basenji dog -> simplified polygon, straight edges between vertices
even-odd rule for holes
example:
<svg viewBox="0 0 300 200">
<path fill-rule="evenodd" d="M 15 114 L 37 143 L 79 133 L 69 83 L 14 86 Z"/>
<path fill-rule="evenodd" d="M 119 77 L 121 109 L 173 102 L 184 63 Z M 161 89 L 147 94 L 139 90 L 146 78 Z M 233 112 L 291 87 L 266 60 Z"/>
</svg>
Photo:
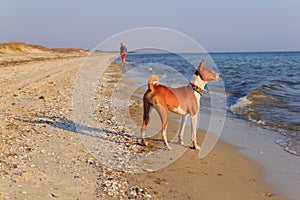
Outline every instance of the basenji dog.
<svg viewBox="0 0 300 200">
<path fill-rule="evenodd" d="M 203 58 L 194 74 L 188 86 L 185 86 L 177 88 L 173 88 L 162 85 L 159 84 L 159 77 L 156 75 L 150 75 L 148 82 L 148 89 L 145 93 L 143 97 L 143 105 L 144 111 L 143 118 L 143 122 L 141 130 L 141 145 L 147 146 L 147 144 L 145 141 L 145 131 L 150 119 L 150 111 L 154 108 L 158 113 L 161 119 L 162 125 L 162 134 L 165 146 L 167 150 L 171 149 L 168 143 L 166 129 L 167 131 L 168 119 L 168 110 L 181 115 L 181 120 L 180 127 L 178 131 L 178 143 L 184 146 L 183 137 L 184 129 L 186 122 L 187 116 L 190 115 L 191 121 L 192 142 L 193 146 L 196 150 L 200 150 L 200 146 L 198 146 L 197 141 L 196 135 L 197 127 L 197 118 L 200 106 L 200 98 L 204 92 L 204 88 L 207 82 L 217 81 L 221 79 L 221 75 L 214 72 L 212 70 L 205 66 Z"/>
</svg>

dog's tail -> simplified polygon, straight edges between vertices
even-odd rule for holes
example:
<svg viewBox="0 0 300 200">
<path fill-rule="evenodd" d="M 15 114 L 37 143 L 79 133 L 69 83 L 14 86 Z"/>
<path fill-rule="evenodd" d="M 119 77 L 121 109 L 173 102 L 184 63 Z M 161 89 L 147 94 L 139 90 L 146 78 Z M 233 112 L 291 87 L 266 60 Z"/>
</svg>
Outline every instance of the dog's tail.
<svg viewBox="0 0 300 200">
<path fill-rule="evenodd" d="M 151 75 L 148 80 L 148 87 L 152 92 L 154 90 L 154 86 L 158 86 L 159 84 L 159 77 L 156 75 Z"/>
</svg>

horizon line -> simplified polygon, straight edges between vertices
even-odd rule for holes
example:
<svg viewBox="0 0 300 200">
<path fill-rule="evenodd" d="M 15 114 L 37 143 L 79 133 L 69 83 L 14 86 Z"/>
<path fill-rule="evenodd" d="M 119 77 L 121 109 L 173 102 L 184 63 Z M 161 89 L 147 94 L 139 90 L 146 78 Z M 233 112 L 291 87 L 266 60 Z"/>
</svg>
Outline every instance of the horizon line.
<svg viewBox="0 0 300 200">
<path fill-rule="evenodd" d="M 296 53 L 300 52 L 300 50 L 263 50 L 251 51 L 246 50 L 244 51 L 214 51 L 200 52 L 187 52 L 189 51 L 183 52 L 174 52 L 176 53 L 191 54 L 195 54 L 200 53 L 198 54 L 205 53 Z M 164 54 L 175 53 L 173 52 L 157 52 L 153 51 L 145 52 L 132 51 L 128 51 L 128 54 Z M 95 51 L 104 52 L 119 53 L 119 51 L 109 51 L 97 50 Z"/>
<path fill-rule="evenodd" d="M 216 50 L 208 51 L 205 53 L 274 53 L 293 52 L 300 52 L 300 48 L 299 50 L 227 50 L 221 51 L 223 50 Z M 43 46 L 47 48 L 54 49 L 63 49 L 67 48 L 74 49 L 81 49 L 86 50 L 91 52 L 92 50 L 87 48 L 87 49 L 83 47 L 49 47 L 43 44 L 35 44 L 25 42 L 15 41 L 8 42 L 6 41 L 2 41 L 4 42 L 0 42 L 0 44 L 11 43 L 23 43 L 27 45 L 39 45 Z M 184 51 L 182 52 L 175 52 L 178 53 L 198 53 L 200 52 Z M 158 52 L 152 51 L 154 52 L 148 51 L 150 52 L 140 52 L 143 53 L 169 53 L 167 52 Z M 96 51 L 109 52 L 120 52 L 118 51 L 107 51 L 99 49 L 99 50 Z M 129 53 L 136 52 L 134 51 L 129 51 Z"/>
</svg>

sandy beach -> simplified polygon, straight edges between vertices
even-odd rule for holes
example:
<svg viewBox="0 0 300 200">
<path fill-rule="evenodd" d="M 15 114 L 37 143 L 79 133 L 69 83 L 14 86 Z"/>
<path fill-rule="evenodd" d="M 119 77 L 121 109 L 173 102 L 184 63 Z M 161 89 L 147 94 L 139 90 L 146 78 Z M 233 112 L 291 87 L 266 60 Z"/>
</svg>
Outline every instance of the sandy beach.
<svg viewBox="0 0 300 200">
<path fill-rule="evenodd" d="M 87 52 L 51 53 L 0 54 L 0 169 L 0 199 L 106 199 L 110 198 L 121 199 L 247 199 L 286 199 L 265 181 L 265 173 L 262 167 L 253 161 L 237 152 L 237 148 L 220 140 L 208 156 L 199 160 L 197 151 L 187 148 L 186 152 L 177 160 L 170 165 L 160 170 L 152 172 L 137 174 L 128 173 L 112 169 L 99 162 L 87 149 L 83 143 L 80 135 L 76 131 L 75 124 L 72 113 L 73 109 L 72 98 L 74 86 L 78 71 L 88 55 Z M 111 63 L 100 80 L 95 98 L 96 104 L 95 116 L 101 126 L 106 128 L 108 138 L 123 144 L 137 153 L 155 151 L 163 145 L 160 134 L 153 137 L 158 140 L 149 140 L 149 147 L 143 147 L 136 144 L 136 140 L 126 135 L 127 126 L 119 125 L 112 117 L 110 106 L 110 97 L 117 81 L 125 71 L 122 67 L 114 62 L 117 54 L 109 53 L 98 53 L 96 59 L 104 64 Z M 130 106 L 130 113 L 135 122 L 141 124 L 142 116 L 142 106 L 139 99 L 133 99 L 134 104 Z M 175 134 L 179 125 L 173 121 L 170 121 L 168 132 Z M 198 142 L 202 142 L 205 131 L 200 130 L 198 134 Z"/>
</svg>

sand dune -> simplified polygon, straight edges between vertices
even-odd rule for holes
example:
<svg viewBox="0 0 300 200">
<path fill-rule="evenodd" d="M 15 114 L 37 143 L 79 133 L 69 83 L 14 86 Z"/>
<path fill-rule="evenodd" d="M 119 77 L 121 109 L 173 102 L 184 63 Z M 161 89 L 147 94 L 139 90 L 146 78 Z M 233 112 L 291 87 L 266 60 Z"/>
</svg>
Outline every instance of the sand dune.
<svg viewBox="0 0 300 200">
<path fill-rule="evenodd" d="M 27 43 L 17 42 L 10 42 L 8 43 L 4 43 L 0 44 L 0 54 L 19 54 L 38 53 L 81 53 L 88 52 L 88 51 L 83 49 L 77 48 L 47 48 L 43 46 L 39 45 L 25 44 Z"/>
</svg>

